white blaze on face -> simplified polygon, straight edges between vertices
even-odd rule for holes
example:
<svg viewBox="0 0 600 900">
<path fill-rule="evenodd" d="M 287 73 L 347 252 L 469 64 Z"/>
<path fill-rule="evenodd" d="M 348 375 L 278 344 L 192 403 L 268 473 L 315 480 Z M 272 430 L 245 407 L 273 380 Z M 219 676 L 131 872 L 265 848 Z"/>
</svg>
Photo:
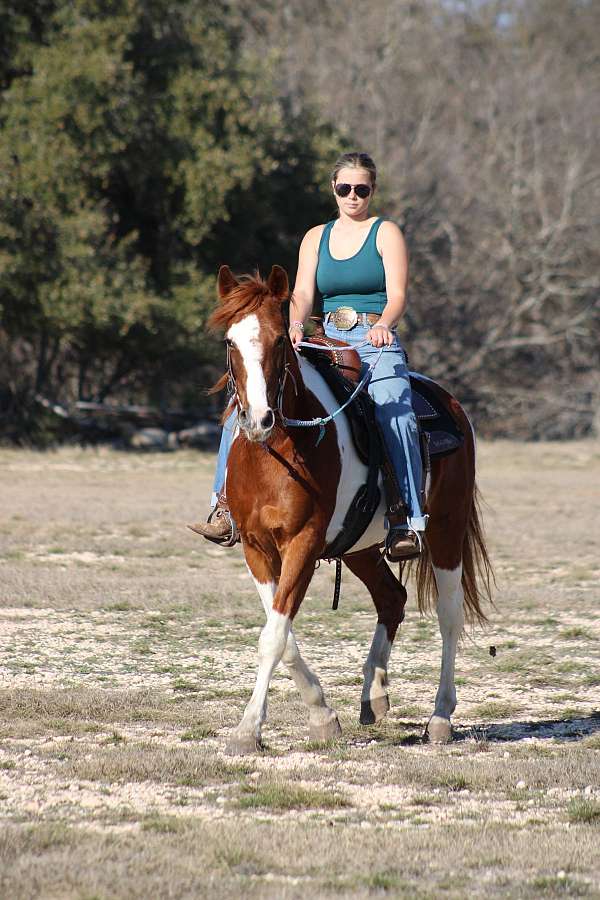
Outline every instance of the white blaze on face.
<svg viewBox="0 0 600 900">
<path fill-rule="evenodd" d="M 266 414 L 269 408 L 266 384 L 262 367 L 262 348 L 259 338 L 260 327 L 256 314 L 251 314 L 231 326 L 227 333 L 227 337 L 234 342 L 242 357 L 246 373 L 246 395 L 248 407 L 249 424 L 253 427 L 260 429 L 260 422 Z"/>
</svg>

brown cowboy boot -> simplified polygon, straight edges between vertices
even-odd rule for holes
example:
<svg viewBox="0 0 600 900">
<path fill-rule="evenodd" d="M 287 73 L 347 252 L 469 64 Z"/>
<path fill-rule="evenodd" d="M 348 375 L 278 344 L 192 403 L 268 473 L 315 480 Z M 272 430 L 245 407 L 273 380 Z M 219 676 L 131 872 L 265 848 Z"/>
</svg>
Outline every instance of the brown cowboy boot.
<svg viewBox="0 0 600 900">
<path fill-rule="evenodd" d="M 186 526 L 191 530 L 196 533 L 215 543 L 225 546 L 232 546 L 240 540 L 239 533 L 231 517 L 226 498 L 224 494 L 220 494 L 217 499 L 217 503 L 209 515 L 206 523 L 198 523 Z"/>
<path fill-rule="evenodd" d="M 401 493 L 390 457 L 380 428 L 379 430 L 382 452 L 381 468 L 383 485 L 387 506 L 386 518 L 389 524 L 389 530 L 386 537 L 385 546 L 385 555 L 389 562 L 401 562 L 418 557 L 422 549 L 421 537 L 407 525 L 408 510 Z"/>
<path fill-rule="evenodd" d="M 387 559 L 391 562 L 401 562 L 418 557 L 422 550 L 421 539 L 418 533 L 409 528 L 396 527 L 389 530 L 386 540 L 385 554 Z"/>
</svg>

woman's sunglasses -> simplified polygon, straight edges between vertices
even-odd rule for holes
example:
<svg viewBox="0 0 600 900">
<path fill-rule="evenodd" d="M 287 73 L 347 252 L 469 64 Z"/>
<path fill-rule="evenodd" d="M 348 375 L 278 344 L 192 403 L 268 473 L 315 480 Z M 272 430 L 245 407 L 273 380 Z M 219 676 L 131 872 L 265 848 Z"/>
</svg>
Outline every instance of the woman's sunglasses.
<svg viewBox="0 0 600 900">
<path fill-rule="evenodd" d="M 370 185 L 364 184 L 359 184 L 353 185 L 346 183 L 340 183 L 335 185 L 334 189 L 336 194 L 340 197 L 344 198 L 350 195 L 353 188 L 357 197 L 361 199 L 366 199 L 371 194 L 372 188 Z"/>
</svg>

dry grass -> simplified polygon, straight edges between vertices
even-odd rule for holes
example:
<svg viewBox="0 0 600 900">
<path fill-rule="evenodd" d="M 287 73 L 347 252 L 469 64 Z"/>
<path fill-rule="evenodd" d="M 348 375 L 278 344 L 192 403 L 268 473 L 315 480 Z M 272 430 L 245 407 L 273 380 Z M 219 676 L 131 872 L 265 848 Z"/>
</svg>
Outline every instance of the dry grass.
<svg viewBox="0 0 600 900">
<path fill-rule="evenodd" d="M 595 443 L 521 445 L 498 443 L 479 447 L 480 481 L 487 504 L 486 525 L 500 583 L 489 631 L 474 631 L 462 641 L 457 670 L 456 742 L 447 748 L 422 745 L 420 737 L 434 700 L 441 648 L 435 622 L 420 619 L 411 604 L 391 662 L 391 713 L 377 728 L 357 725 L 361 665 L 373 632 L 373 609 L 355 580 L 346 573 L 340 612 L 329 611 L 333 572 L 325 565 L 317 572 L 297 622 L 298 637 L 339 713 L 345 736 L 328 745 L 307 742 L 307 717 L 284 670 L 274 676 L 264 754 L 236 760 L 223 755 L 224 738 L 239 718 L 252 687 L 262 613 L 239 553 L 205 545 L 182 526 L 202 514 L 213 458 L 191 453 L 152 457 L 70 449 L 47 455 L 0 450 L 0 471 L 4 516 L 0 524 L 0 896 L 14 898 L 227 898 L 516 897 L 600 896 L 597 844 L 600 837 L 600 716 L 598 698 L 600 627 L 597 548 L 598 504 L 590 502 L 600 477 L 600 447 Z"/>
</svg>

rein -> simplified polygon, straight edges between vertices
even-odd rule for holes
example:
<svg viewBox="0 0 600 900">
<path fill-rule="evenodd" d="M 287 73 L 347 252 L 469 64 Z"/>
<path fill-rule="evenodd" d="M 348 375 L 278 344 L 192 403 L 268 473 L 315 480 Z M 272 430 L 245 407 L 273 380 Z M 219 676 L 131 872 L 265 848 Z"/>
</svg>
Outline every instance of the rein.
<svg viewBox="0 0 600 900">
<path fill-rule="evenodd" d="M 323 417 L 317 417 L 309 420 L 291 419 L 284 415 L 282 406 L 283 402 L 283 395 L 288 375 L 292 379 L 296 396 L 298 393 L 296 381 L 291 369 L 289 361 L 285 363 L 282 371 L 277 397 L 277 407 L 282 423 L 286 427 L 319 427 L 319 432 L 315 446 L 320 443 L 325 434 L 325 426 L 335 419 L 339 414 L 351 404 L 370 379 L 371 375 L 379 361 L 386 346 L 382 346 L 373 362 L 369 364 L 368 368 L 347 400 L 331 414 Z M 238 410 L 240 406 L 236 383 L 232 367 L 230 345 L 227 343 L 227 372 L 228 376 L 227 389 L 228 393 Z M 314 350 L 319 346 L 303 340 L 297 344 L 295 348 L 306 348 Z M 355 348 L 364 346 L 371 343 L 366 340 L 354 346 Z"/>
<path fill-rule="evenodd" d="M 356 386 L 352 393 L 345 402 L 332 413 L 324 417 L 317 417 L 310 420 L 290 419 L 285 416 L 282 409 L 283 390 L 288 372 L 288 366 L 286 365 L 278 397 L 278 411 L 285 427 L 319 427 L 319 434 L 316 443 L 317 447 L 325 433 L 325 426 L 332 421 L 352 402 L 368 382 L 383 353 L 384 348 L 382 345 L 378 354 Z M 315 349 L 316 345 L 303 341 L 295 346 Z M 363 346 L 371 343 L 366 340 L 355 346 Z"/>
</svg>

